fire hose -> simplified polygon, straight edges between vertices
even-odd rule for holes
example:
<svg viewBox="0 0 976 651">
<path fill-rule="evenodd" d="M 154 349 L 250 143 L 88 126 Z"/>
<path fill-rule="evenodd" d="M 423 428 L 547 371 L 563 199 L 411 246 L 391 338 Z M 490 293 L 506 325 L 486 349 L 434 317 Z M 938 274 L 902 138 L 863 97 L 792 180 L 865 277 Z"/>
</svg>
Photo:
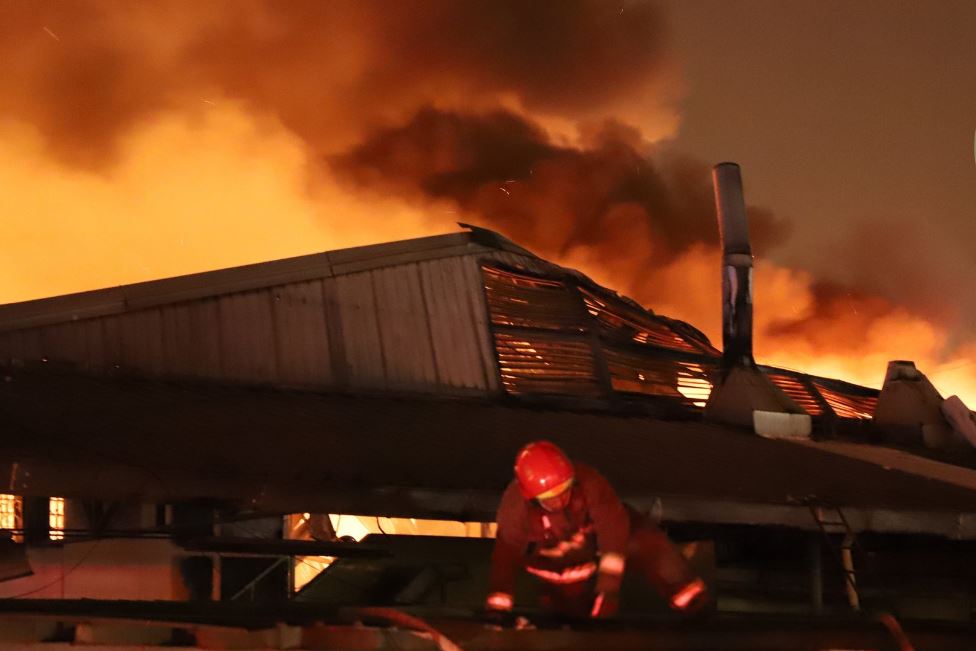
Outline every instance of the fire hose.
<svg viewBox="0 0 976 651">
<path fill-rule="evenodd" d="M 429 635 L 440 651 L 464 651 L 461 647 L 451 640 L 438 630 L 422 619 L 392 608 L 376 607 L 362 607 L 354 610 L 359 615 L 381 619 L 395 625 L 412 631 Z"/>
</svg>

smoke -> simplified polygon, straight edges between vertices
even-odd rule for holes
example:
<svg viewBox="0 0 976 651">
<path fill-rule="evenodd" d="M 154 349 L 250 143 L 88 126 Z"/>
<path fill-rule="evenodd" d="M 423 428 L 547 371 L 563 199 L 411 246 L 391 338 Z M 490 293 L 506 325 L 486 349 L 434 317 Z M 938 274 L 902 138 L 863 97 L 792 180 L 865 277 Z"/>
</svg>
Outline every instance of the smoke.
<svg viewBox="0 0 976 651">
<path fill-rule="evenodd" d="M 474 115 L 424 108 L 402 126 L 381 130 L 331 162 L 341 176 L 357 186 L 382 193 L 394 192 L 415 200 L 450 200 L 465 213 L 532 245 L 543 255 L 562 257 L 577 249 L 591 249 L 604 254 L 609 264 L 623 253 L 643 268 L 648 262 L 663 267 L 694 244 L 718 245 L 709 168 L 697 162 L 679 159 L 655 160 L 637 130 L 609 121 L 582 134 L 579 146 L 555 145 L 542 128 L 523 117 L 503 111 Z M 786 223 L 765 211 L 753 209 L 751 228 L 758 246 L 771 247 L 787 235 Z"/>
<path fill-rule="evenodd" d="M 324 160 L 356 143 L 379 125 L 399 123 L 430 103 L 451 109 L 506 106 L 511 111 L 532 114 L 553 132 L 587 116 L 632 111 L 647 133 L 668 132 L 675 122 L 666 87 L 670 68 L 664 55 L 662 14 L 649 3 L 576 0 L 526 4 L 513 0 L 458 2 L 431 0 L 422 2 L 217 0 L 201 4 L 171 0 L 20 3 L 0 0 L 0 182 L 19 191 L 0 193 L 5 242 L 0 300 L 11 301 L 328 249 L 440 232 L 454 227 L 452 215 L 370 197 L 368 204 L 335 182 Z"/>
<path fill-rule="evenodd" d="M 682 82 L 669 52 L 666 15 L 652 2 L 589 0 L 526 3 L 515 0 L 408 0 L 394 3 L 363 0 L 270 0 L 26 2 L 0 0 L 0 186 L 0 217 L 4 231 L 0 300 L 14 300 L 448 230 L 461 218 L 498 229 L 522 244 L 637 298 L 657 311 L 690 321 L 718 340 L 717 236 L 708 164 L 660 152 L 654 144 L 677 129 Z M 762 360 L 877 385 L 889 358 L 911 358 L 976 394 L 972 369 L 945 361 L 976 350 L 926 312 L 910 311 L 876 295 L 769 261 L 767 256 L 789 237 L 788 219 L 751 205 L 750 224 L 758 260 L 756 271 L 756 351 Z"/>
<path fill-rule="evenodd" d="M 688 321 L 702 328 L 715 341 L 720 341 L 718 243 L 709 167 L 695 161 L 660 155 L 636 130 L 614 121 L 589 126 L 572 145 L 555 143 L 542 127 L 523 116 L 502 111 L 474 114 L 424 108 L 403 125 L 379 130 L 330 162 L 341 180 L 382 197 L 393 193 L 424 206 L 450 202 L 468 219 L 497 228 L 546 257 L 588 271 L 598 282 L 624 291 L 658 311 Z M 765 256 L 789 236 L 788 221 L 750 205 L 750 229 L 758 261 L 756 273 L 756 351 L 764 362 L 879 385 L 889 358 L 914 358 L 935 377 L 952 368 L 946 363 L 958 352 L 946 343 L 947 331 L 932 320 L 877 295 L 772 263 Z"/>
<path fill-rule="evenodd" d="M 663 17 L 651 3 L 637 2 L 610 3 L 596 0 L 526 3 L 515 0 L 410 0 L 395 3 L 355 0 L 294 0 L 283 4 L 262 0 L 219 0 L 203 3 L 163 0 L 134 3 L 93 0 L 86 2 L 33 3 L 7 2 L 0 4 L 0 115 L 32 124 L 41 133 L 52 154 L 75 165 L 102 166 L 112 163 L 121 135 L 162 110 L 193 111 L 216 96 L 233 97 L 274 116 L 318 151 L 330 152 L 355 140 L 364 127 L 400 119 L 434 100 L 444 106 L 508 105 L 557 120 L 574 120 L 611 111 L 640 115 L 646 127 L 655 115 L 673 123 L 673 112 L 667 104 Z"/>
<path fill-rule="evenodd" d="M 0 128 L 0 222 L 4 234 L 0 249 L 0 302 L 10 302 L 171 276 L 439 232 L 425 216 L 398 203 L 371 199 L 367 202 L 324 182 L 310 195 L 307 185 L 308 158 L 305 143 L 271 117 L 262 119 L 232 102 L 222 101 L 198 116 L 162 113 L 119 138 L 116 164 L 104 172 L 68 167 L 49 157 L 41 135 L 26 128 Z"/>
</svg>

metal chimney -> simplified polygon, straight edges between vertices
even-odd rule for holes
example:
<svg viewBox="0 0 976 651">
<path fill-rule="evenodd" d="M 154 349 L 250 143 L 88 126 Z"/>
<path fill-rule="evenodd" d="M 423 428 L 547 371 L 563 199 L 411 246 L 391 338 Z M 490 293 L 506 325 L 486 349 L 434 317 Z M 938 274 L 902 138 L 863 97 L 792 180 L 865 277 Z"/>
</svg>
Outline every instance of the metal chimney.
<svg viewBox="0 0 976 651">
<path fill-rule="evenodd" d="M 723 162 L 713 167 L 713 180 L 719 230 L 722 247 L 723 372 L 737 366 L 754 366 L 752 343 L 752 273 L 753 259 L 750 246 L 740 167 L 733 162 Z"/>
<path fill-rule="evenodd" d="M 706 420 L 751 428 L 761 436 L 799 438 L 810 436 L 812 419 L 754 363 L 752 341 L 752 258 L 740 170 L 736 163 L 724 162 L 713 167 L 713 179 L 722 253 L 723 353 L 720 376 L 706 403 L 704 414 Z"/>
</svg>

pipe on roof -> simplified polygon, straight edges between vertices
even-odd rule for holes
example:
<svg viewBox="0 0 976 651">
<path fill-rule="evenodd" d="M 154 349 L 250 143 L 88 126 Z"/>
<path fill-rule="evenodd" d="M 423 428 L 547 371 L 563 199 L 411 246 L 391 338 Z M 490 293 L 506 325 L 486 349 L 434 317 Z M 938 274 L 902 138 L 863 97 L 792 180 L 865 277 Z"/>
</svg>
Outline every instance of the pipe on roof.
<svg viewBox="0 0 976 651">
<path fill-rule="evenodd" d="M 754 361 L 752 342 L 752 258 L 740 168 L 736 163 L 724 162 L 713 167 L 713 180 L 720 238 L 722 246 L 723 328 L 723 349 L 720 381 L 710 394 L 704 413 L 706 420 L 749 428 L 763 436 L 808 438 L 812 427 L 810 416 L 767 377 Z"/>
<path fill-rule="evenodd" d="M 723 162 L 713 167 L 713 181 L 720 236 L 722 247 L 723 341 L 723 365 L 726 369 L 736 366 L 754 366 L 752 346 L 752 273 L 753 259 L 750 246 L 740 167 L 733 162 Z"/>
</svg>

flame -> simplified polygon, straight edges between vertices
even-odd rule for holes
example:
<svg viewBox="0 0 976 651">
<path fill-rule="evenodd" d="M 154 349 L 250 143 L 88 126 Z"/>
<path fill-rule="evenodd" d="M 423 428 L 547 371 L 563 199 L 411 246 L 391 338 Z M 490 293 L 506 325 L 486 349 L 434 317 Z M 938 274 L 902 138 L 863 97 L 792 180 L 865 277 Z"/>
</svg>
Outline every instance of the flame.
<svg viewBox="0 0 976 651">
<path fill-rule="evenodd" d="M 117 165 L 97 173 L 66 167 L 47 157 L 39 136 L 24 124 L 3 123 L 0 133 L 8 146 L 0 150 L 0 185 L 20 191 L 0 193 L 0 206 L 6 242 L 15 242 L 0 259 L 0 302 L 11 302 L 339 248 L 445 232 L 461 216 L 448 204 L 412 204 L 371 194 L 351 194 L 318 169 L 315 186 L 309 187 L 308 153 L 302 141 L 271 117 L 258 115 L 227 99 L 188 113 L 163 113 L 126 136 Z M 903 309 L 878 310 L 876 298 L 851 296 L 847 308 L 817 315 L 813 276 L 760 259 L 755 274 L 755 351 L 760 362 L 879 387 L 890 359 L 912 359 L 946 395 L 957 394 L 970 406 L 976 406 L 976 343 L 944 352 L 950 333 L 936 322 Z M 653 237 L 647 232 L 629 238 L 617 257 L 608 258 L 602 249 L 577 247 L 556 258 L 557 262 L 582 270 L 601 283 L 632 296 L 662 314 L 686 320 L 720 342 L 718 251 L 706 244 L 695 244 L 663 266 L 647 267 L 648 247 L 632 244 Z M 787 331 L 780 327 L 784 320 L 803 324 Z"/>
<path fill-rule="evenodd" d="M 944 344 L 952 334 L 942 325 L 904 308 L 883 309 L 879 298 L 851 295 L 840 300 L 845 308 L 818 315 L 814 287 L 814 276 L 760 259 L 754 269 L 754 349 L 758 362 L 880 388 L 890 359 L 912 359 L 946 397 L 956 394 L 971 408 L 976 407 L 976 342 L 946 351 Z M 714 343 L 721 343 L 719 250 L 705 245 L 696 245 L 667 265 L 657 268 L 642 267 L 643 274 L 635 274 L 632 263 L 608 260 L 587 249 L 575 249 L 560 262 L 581 269 L 602 284 L 627 293 L 662 314 L 684 320 L 703 330 Z M 784 329 L 784 321 L 798 326 Z"/>
<path fill-rule="evenodd" d="M 498 525 L 492 523 L 418 519 L 414 518 L 399 518 L 342 514 L 328 514 L 329 518 L 337 537 L 341 539 L 352 539 L 358 542 L 370 534 L 428 535 L 433 536 L 464 537 L 495 537 Z M 335 557 L 323 556 L 305 556 L 294 558 L 294 590 L 299 590 L 335 561 Z M 286 536 L 290 539 L 311 540 L 307 525 L 311 515 L 309 513 L 287 515 L 289 525 Z"/>
<path fill-rule="evenodd" d="M 558 262 L 574 267 L 668 315 L 687 320 L 719 342 L 719 278 L 709 191 L 693 164 L 659 169 L 646 158 L 652 142 L 675 133 L 683 81 L 667 50 L 666 20 L 653 3 L 627 3 L 626 13 L 605 2 L 511 4 L 427 2 L 424 11 L 383 3 L 287 3 L 287 7 L 253 1 L 173 7 L 167 2 L 142 3 L 122 11 L 99 2 L 83 10 L 68 6 L 4 7 L 0 33 L 0 143 L 0 224 L 4 233 L 0 269 L 0 302 L 10 302 L 452 230 L 460 218 L 492 226 Z M 945 347 L 953 333 L 934 317 L 897 308 L 863 295 L 820 300 L 815 277 L 762 259 L 756 266 L 755 352 L 762 362 L 879 386 L 888 359 L 912 358 L 942 390 L 976 406 L 976 343 Z M 387 185 L 351 188 L 328 163 L 385 126 L 386 136 L 345 172 L 361 180 L 383 175 Z M 778 223 L 751 209 L 750 218 L 757 250 L 781 236 Z M 471 120 L 471 113 L 505 109 L 510 114 Z"/>
<path fill-rule="evenodd" d="M 220 101 L 191 113 L 163 113 L 129 134 L 122 144 L 119 161 L 107 171 L 95 172 L 66 167 L 48 157 L 38 134 L 24 124 L 0 123 L 0 187 L 18 189 L 0 193 L 0 213 L 6 245 L 0 258 L 0 302 L 12 302 L 384 241 L 444 232 L 445 226 L 432 221 L 425 211 L 377 198 L 359 198 L 338 189 L 322 171 L 313 189 L 309 188 L 308 154 L 303 142 L 272 118 L 255 115 L 234 102 Z"/>
</svg>

